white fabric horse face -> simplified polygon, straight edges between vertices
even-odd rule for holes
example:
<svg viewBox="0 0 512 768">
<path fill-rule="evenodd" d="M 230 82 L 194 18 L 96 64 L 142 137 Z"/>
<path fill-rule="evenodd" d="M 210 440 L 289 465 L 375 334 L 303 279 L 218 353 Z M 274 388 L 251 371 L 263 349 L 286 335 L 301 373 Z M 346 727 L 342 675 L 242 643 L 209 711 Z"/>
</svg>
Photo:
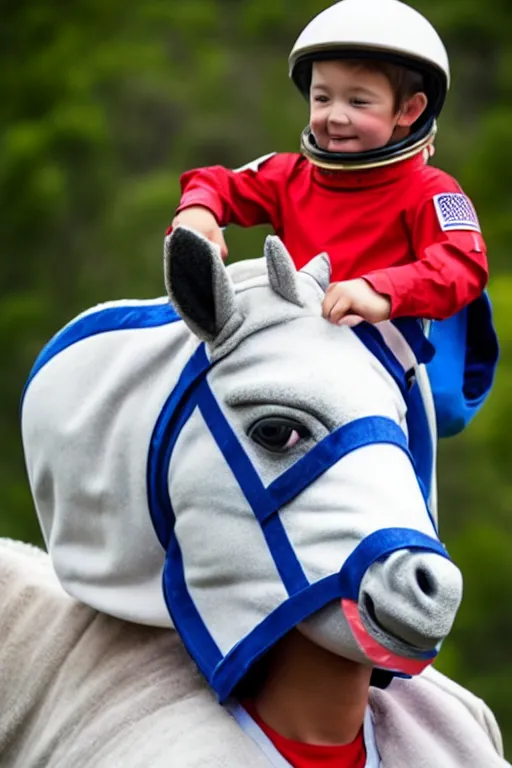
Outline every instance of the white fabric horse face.
<svg viewBox="0 0 512 768">
<path fill-rule="evenodd" d="M 461 577 L 440 543 L 406 444 L 407 374 L 384 340 L 395 339 L 402 359 L 415 357 L 406 337 L 388 323 L 380 330 L 366 325 L 353 329 L 333 326 L 321 317 L 321 302 L 329 277 L 329 261 L 321 255 L 298 274 L 278 238 L 267 238 L 265 261 L 239 263 L 226 270 L 212 245 L 181 227 L 166 240 L 166 283 L 173 304 L 193 335 L 162 304 L 112 305 L 80 317 L 49 344 L 36 365 L 23 400 L 23 432 L 30 482 L 55 569 L 66 589 L 91 605 L 128 619 L 161 624 L 160 580 L 162 568 L 166 604 L 185 645 L 221 699 L 228 696 L 253 662 L 294 626 L 335 653 L 394 672 L 415 674 L 430 664 L 450 629 L 461 598 Z M 151 520 L 162 548 L 158 550 Z"/>
</svg>

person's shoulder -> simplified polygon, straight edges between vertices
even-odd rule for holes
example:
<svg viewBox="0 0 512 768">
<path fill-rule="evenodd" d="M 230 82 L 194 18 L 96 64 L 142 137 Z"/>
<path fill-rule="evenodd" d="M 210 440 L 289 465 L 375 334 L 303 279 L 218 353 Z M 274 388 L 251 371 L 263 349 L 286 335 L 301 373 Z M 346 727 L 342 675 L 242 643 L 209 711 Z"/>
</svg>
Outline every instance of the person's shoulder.
<svg viewBox="0 0 512 768">
<path fill-rule="evenodd" d="M 469 221 L 478 226 L 477 218 L 474 205 L 458 181 L 448 173 L 432 165 L 424 163 L 415 167 L 409 188 L 409 193 L 405 199 L 406 208 L 413 221 L 419 212 L 430 206 L 434 206 L 438 217 L 443 224 L 446 218 Z"/>
<path fill-rule="evenodd" d="M 429 164 L 424 164 L 419 169 L 417 175 L 417 184 L 422 193 L 422 196 L 429 197 L 439 194 L 446 193 L 463 193 L 462 188 L 458 181 L 451 175 L 437 167 Z"/>
<path fill-rule="evenodd" d="M 304 156 L 297 153 L 288 153 L 283 152 L 268 154 L 254 160 L 239 168 L 235 169 L 235 173 L 247 174 L 269 189 L 273 190 L 276 197 L 280 199 L 289 192 L 290 188 L 296 185 L 302 186 L 308 183 L 308 176 L 310 163 Z"/>
<path fill-rule="evenodd" d="M 474 736 L 480 729 L 490 742 L 495 753 L 503 757 L 503 743 L 500 729 L 494 715 L 491 710 L 483 700 L 462 686 L 430 666 L 421 675 L 411 680 L 394 680 L 390 688 L 390 694 L 407 703 L 409 707 L 416 707 L 424 713 L 430 711 L 430 718 L 442 718 L 445 723 L 453 722 L 454 726 L 458 722 L 461 729 L 465 721 L 466 726 L 472 723 L 475 728 Z"/>
<path fill-rule="evenodd" d="M 59 589 L 58 583 L 51 568 L 48 556 L 42 549 L 31 544 L 6 538 L 0 538 L 0 581 L 6 597 L 8 588 L 13 587 L 13 593 L 17 593 L 26 585 L 38 584 L 50 589 L 55 586 Z"/>
<path fill-rule="evenodd" d="M 472 693 L 461 685 L 446 676 L 431 666 L 421 676 L 424 682 L 440 691 L 450 697 L 464 706 L 486 733 L 489 737 L 498 754 L 503 755 L 503 743 L 501 733 L 496 719 L 493 713 L 484 700 Z"/>
<path fill-rule="evenodd" d="M 280 167 L 281 168 L 293 169 L 299 167 L 304 167 L 309 165 L 309 161 L 304 156 L 299 153 L 285 152 L 277 152 L 269 156 L 268 163 L 271 166 L 276 168 Z"/>
<path fill-rule="evenodd" d="M 268 171 L 276 171 L 291 170 L 301 164 L 301 160 L 306 160 L 303 156 L 297 153 L 271 152 L 250 161 L 239 167 L 232 169 L 236 172 L 253 171 L 258 172 L 264 169 Z"/>
<path fill-rule="evenodd" d="M 33 625 L 37 615 L 41 617 L 41 629 L 44 625 L 48 611 L 54 612 L 57 608 L 64 614 L 75 606 L 76 602 L 65 593 L 56 576 L 47 553 L 33 545 L 0 537 L 0 581 L 1 599 L 4 619 L 9 613 L 21 626 L 25 621 Z"/>
</svg>

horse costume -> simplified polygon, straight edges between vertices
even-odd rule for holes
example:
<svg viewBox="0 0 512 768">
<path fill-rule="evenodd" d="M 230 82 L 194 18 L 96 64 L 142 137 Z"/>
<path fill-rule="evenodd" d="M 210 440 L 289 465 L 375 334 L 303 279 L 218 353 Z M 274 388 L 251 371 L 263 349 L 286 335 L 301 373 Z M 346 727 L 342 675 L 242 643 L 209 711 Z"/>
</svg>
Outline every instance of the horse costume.
<svg viewBox="0 0 512 768">
<path fill-rule="evenodd" d="M 225 708 L 219 705 L 189 658 L 176 632 L 170 629 L 160 629 L 117 620 L 74 600 L 64 592 L 46 554 L 28 545 L 0 539 L 0 582 L 3 616 L 0 625 L 0 765 L 4 768 L 151 768 L 241 768 L 269 768 L 272 764 L 259 744 L 246 734 Z M 412 680 L 395 679 L 386 690 L 370 689 L 370 706 L 382 768 L 503 768 L 501 737 L 494 718 L 482 701 L 430 668 Z"/>
<path fill-rule="evenodd" d="M 64 626 L 72 627 L 63 614 L 75 611 L 126 636 L 130 667 L 123 661 L 122 674 L 132 683 L 137 653 L 165 659 L 164 646 L 177 646 L 171 623 L 219 701 L 230 706 L 237 686 L 258 659 L 293 627 L 329 651 L 372 666 L 395 678 L 387 690 L 372 693 L 371 716 L 381 766 L 503 766 L 498 728 L 485 706 L 433 671 L 416 680 L 400 680 L 400 676 L 418 675 L 432 663 L 454 620 L 461 597 L 461 575 L 437 537 L 434 476 L 435 422 L 423 367 L 434 351 L 414 321 L 340 329 L 321 319 L 321 300 L 329 279 L 329 259 L 320 255 L 299 273 L 277 237 L 266 240 L 266 261 L 239 263 L 226 270 L 213 246 L 193 233 L 179 228 L 166 240 L 166 283 L 171 301 L 112 303 L 82 314 L 51 341 L 36 362 L 23 397 L 22 426 L 29 479 L 54 570 L 62 586 L 88 609 L 50 587 L 56 617 L 54 648 Z M 201 758 L 180 755 L 178 765 L 237 765 L 264 758 L 238 729 L 230 752 L 234 721 L 217 705 L 181 656 L 179 664 L 188 683 L 165 686 L 164 709 L 193 689 L 227 736 L 221 747 L 201 744 Z M 124 706 L 114 719 L 125 737 L 126 765 L 159 765 L 158 758 L 138 758 L 122 723 L 139 721 Z M 44 738 L 31 717 L 23 726 L 35 755 Z M 53 707 L 65 677 L 45 672 Z M 40 765 L 64 765 L 62 708 L 56 758 Z M 15 556 L 4 584 L 27 577 Z M 102 682 L 91 680 L 100 712 Z M 173 741 L 164 738 L 159 747 L 168 760 Z M 41 603 L 49 596 L 43 585 L 36 593 Z M 52 579 L 44 556 L 37 564 Z M 105 765 L 122 759 L 114 749 Z M 7 589 L 7 613 L 15 600 Z M 75 724 L 75 739 L 86 733 Z M 74 766 L 84 759 L 75 749 Z M 101 766 L 101 746 L 93 763 Z M 42 695 L 48 713 L 47 684 Z M 38 764 L 27 754 L 25 765 Z"/>
</svg>

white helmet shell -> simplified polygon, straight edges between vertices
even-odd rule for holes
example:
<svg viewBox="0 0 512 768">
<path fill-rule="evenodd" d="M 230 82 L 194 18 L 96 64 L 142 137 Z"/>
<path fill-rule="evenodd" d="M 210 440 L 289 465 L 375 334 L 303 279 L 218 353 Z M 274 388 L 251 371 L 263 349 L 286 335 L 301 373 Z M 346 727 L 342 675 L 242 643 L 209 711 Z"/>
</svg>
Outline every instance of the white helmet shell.
<svg viewBox="0 0 512 768">
<path fill-rule="evenodd" d="M 296 66 L 306 58 L 325 55 L 331 53 L 343 55 L 343 51 L 367 53 L 374 56 L 381 54 L 386 58 L 398 57 L 406 66 L 408 62 L 421 71 L 425 68 L 436 71 L 439 87 L 443 92 L 439 94 L 440 108 L 449 85 L 450 77 L 448 54 L 440 37 L 429 21 L 413 8 L 397 0 L 341 0 L 317 15 L 303 30 L 292 49 L 289 59 L 289 73 L 300 89 L 304 91 L 304 84 L 300 82 Z"/>
</svg>

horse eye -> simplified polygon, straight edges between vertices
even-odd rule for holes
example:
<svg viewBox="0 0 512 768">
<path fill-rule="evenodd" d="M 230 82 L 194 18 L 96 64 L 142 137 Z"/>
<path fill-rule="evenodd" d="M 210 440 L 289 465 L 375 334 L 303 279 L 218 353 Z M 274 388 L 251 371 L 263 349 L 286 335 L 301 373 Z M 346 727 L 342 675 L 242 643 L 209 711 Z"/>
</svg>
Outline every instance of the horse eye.
<svg viewBox="0 0 512 768">
<path fill-rule="evenodd" d="M 251 426 L 248 432 L 248 436 L 256 443 L 267 450 L 274 453 L 281 453 L 287 451 L 295 445 L 302 439 L 310 437 L 310 432 L 306 427 L 294 419 L 281 417 L 270 417 L 261 419 Z"/>
</svg>

